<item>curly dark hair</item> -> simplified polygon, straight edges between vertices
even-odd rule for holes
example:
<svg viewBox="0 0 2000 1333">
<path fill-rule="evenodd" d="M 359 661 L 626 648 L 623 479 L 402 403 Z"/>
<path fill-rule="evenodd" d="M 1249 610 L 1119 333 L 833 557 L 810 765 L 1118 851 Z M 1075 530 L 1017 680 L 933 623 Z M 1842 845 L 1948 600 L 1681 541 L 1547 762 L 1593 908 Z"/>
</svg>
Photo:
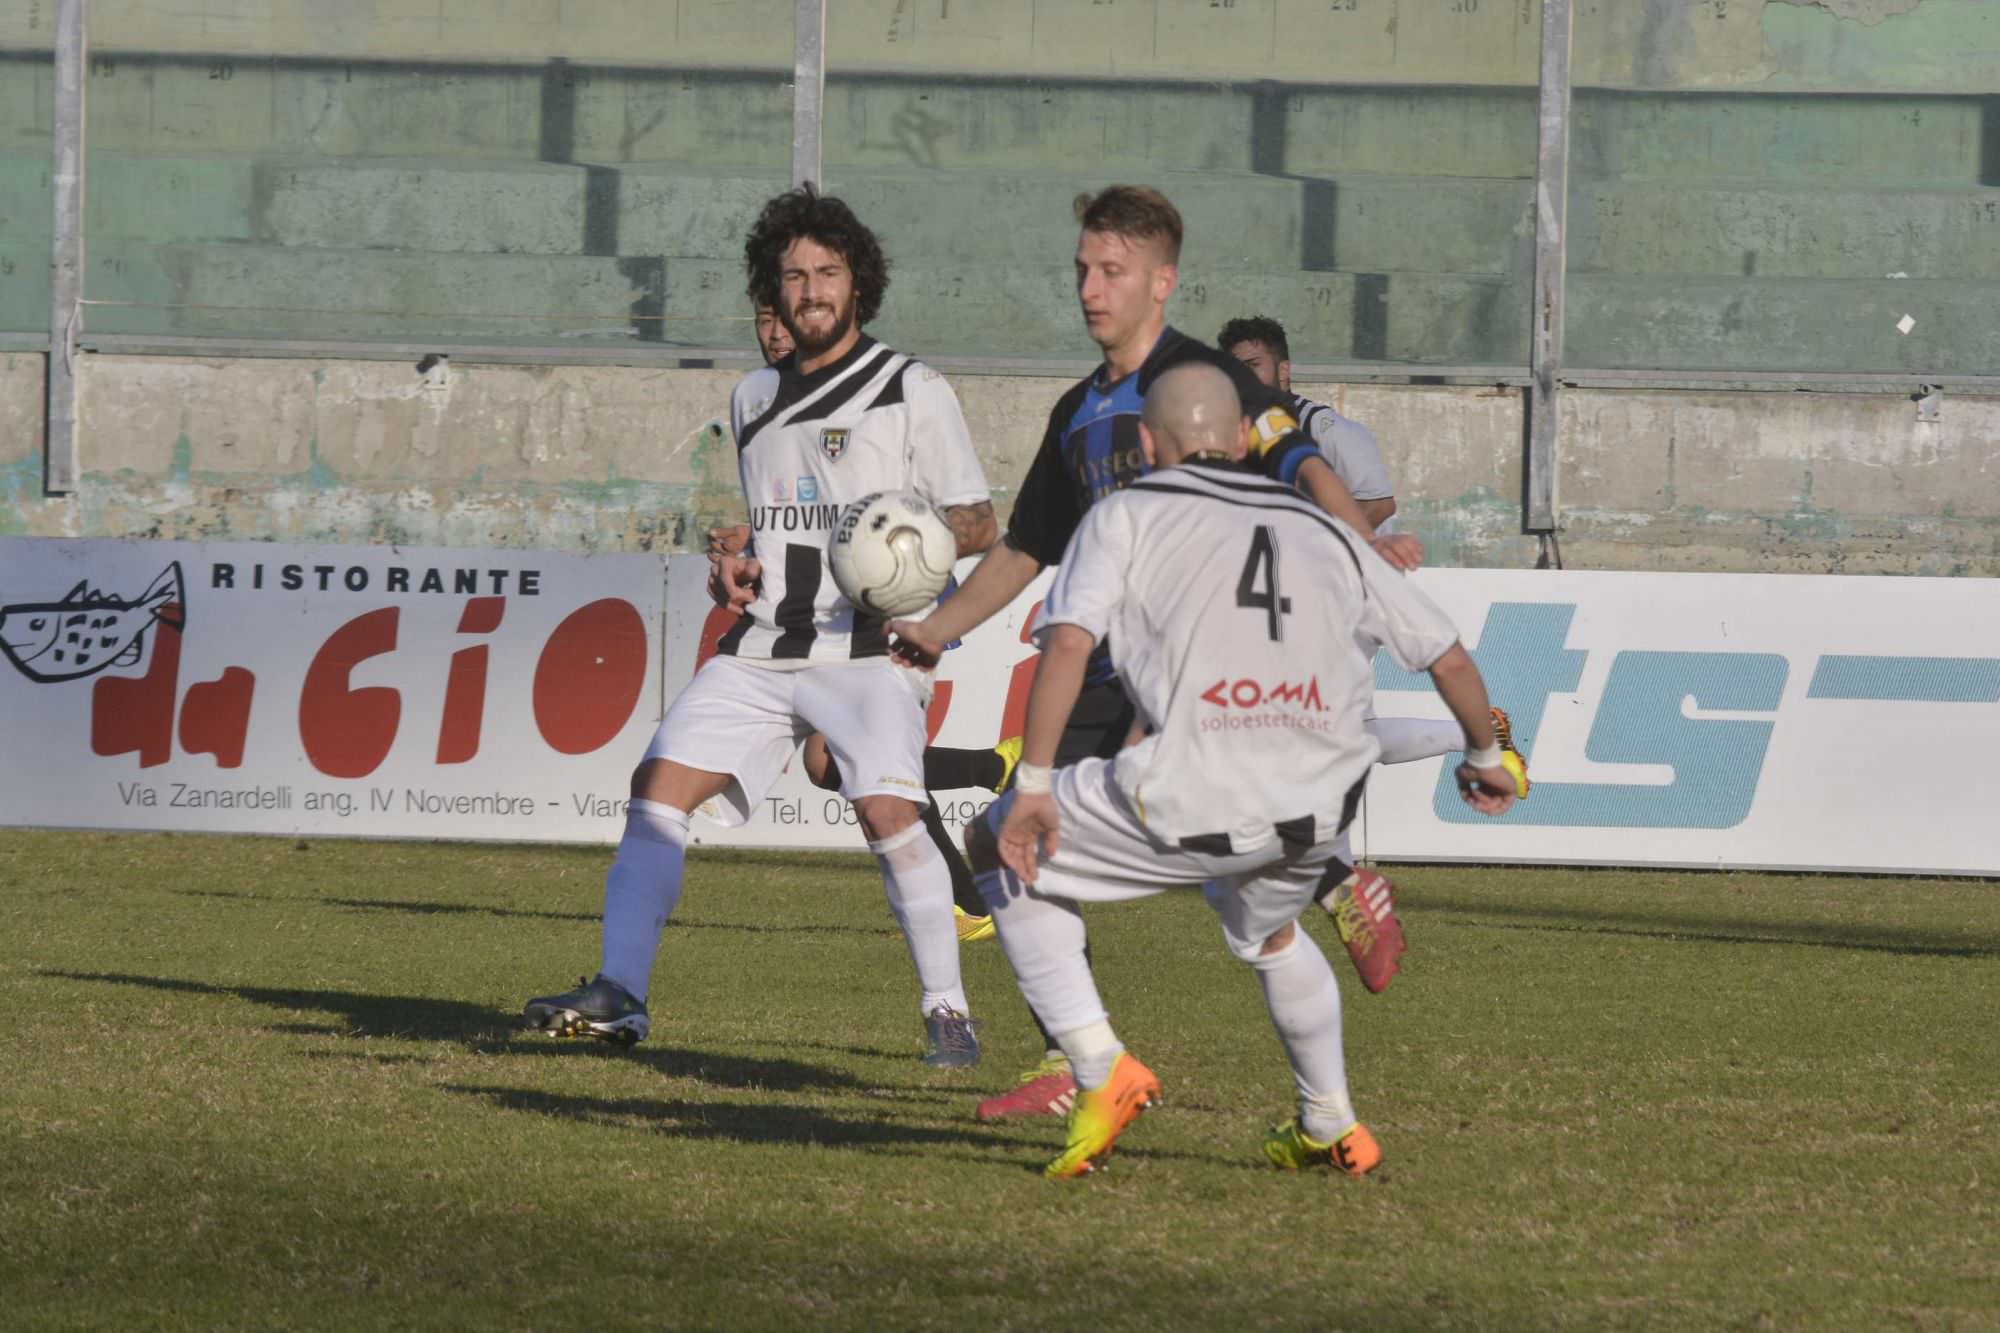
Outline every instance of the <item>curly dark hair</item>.
<svg viewBox="0 0 2000 1333">
<path fill-rule="evenodd" d="M 767 201 L 744 244 L 748 296 L 756 302 L 780 309 L 782 259 L 790 244 L 804 236 L 841 254 L 851 270 L 857 303 L 857 322 L 865 326 L 877 316 L 888 286 L 890 264 L 876 236 L 841 199 L 821 195 L 810 181 Z"/>
<path fill-rule="evenodd" d="M 1243 343 L 1250 342 L 1260 343 L 1272 352 L 1278 361 L 1290 361 L 1290 356 L 1286 333 L 1282 325 L 1274 319 L 1260 315 L 1233 319 L 1223 325 L 1217 337 L 1217 347 L 1226 352 Z"/>
</svg>

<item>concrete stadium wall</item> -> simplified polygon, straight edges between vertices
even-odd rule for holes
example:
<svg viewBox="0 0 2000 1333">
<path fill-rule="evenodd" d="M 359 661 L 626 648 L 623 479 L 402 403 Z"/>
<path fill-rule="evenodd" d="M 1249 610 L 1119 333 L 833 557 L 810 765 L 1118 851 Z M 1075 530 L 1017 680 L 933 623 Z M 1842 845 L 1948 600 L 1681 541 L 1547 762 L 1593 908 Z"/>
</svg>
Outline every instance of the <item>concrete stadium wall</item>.
<svg viewBox="0 0 2000 1333">
<path fill-rule="evenodd" d="M 518 0 L 410 7 L 273 0 L 92 0 L 86 215 L 85 334 L 713 349 L 747 346 L 740 236 L 762 200 L 789 178 L 791 0 Z M 878 334 L 924 356 L 1089 360 L 1069 293 L 1070 197 L 1118 178 L 1163 185 L 1190 222 L 1175 322 L 1201 336 L 1252 310 L 1285 320 L 1300 363 L 1393 362 L 1526 366 L 1539 12 L 1533 3 L 1354 0 L 1348 3 L 1008 0 L 972 5 L 830 2 L 825 176 L 883 233 L 897 266 Z M 1992 375 L 2000 359 L 2000 8 L 1974 0 L 1609 0 L 1576 8 L 1567 362 L 1570 368 Z M 0 531 L 678 550 L 740 503 L 720 419 L 731 371 L 454 365 L 446 388 L 424 388 L 407 362 L 85 356 L 81 490 L 59 501 L 40 498 L 40 357 L 0 354 Z M 1951 396 L 1931 424 L 1901 395 L 1572 391 L 1559 450 L 1565 557 L 1575 567 L 2000 573 L 2000 483 L 1985 463 L 2000 426 L 1993 400 Z M 1474 388 L 1306 385 L 1377 428 L 1414 526 L 1440 563 L 1520 565 L 1535 554 L 1519 530 L 1520 394 Z M 0 6 L 0 333 L 47 330 L 52 2 Z M 955 375 L 996 485 L 1017 480 L 1058 381 Z"/>
<path fill-rule="evenodd" d="M 41 357 L 0 355 L 0 533 L 673 552 L 699 548 L 704 527 L 740 517 L 742 502 L 724 413 L 737 370 L 452 365 L 445 387 L 429 387 L 407 362 L 94 356 L 82 359 L 81 486 L 71 497 L 41 498 Z M 1901 395 L 1569 390 L 1559 443 L 1564 557 L 1571 568 L 2000 575 L 2000 398 L 1946 397 L 1932 423 Z M 1536 559 L 1536 542 L 1521 533 L 1522 395 L 1502 388 L 1300 384 L 1375 429 L 1396 482 L 1403 524 L 1424 537 L 1435 565 L 1525 567 Z M 1049 378 L 953 376 L 1002 511 L 1007 510 L 1063 380 Z"/>
</svg>

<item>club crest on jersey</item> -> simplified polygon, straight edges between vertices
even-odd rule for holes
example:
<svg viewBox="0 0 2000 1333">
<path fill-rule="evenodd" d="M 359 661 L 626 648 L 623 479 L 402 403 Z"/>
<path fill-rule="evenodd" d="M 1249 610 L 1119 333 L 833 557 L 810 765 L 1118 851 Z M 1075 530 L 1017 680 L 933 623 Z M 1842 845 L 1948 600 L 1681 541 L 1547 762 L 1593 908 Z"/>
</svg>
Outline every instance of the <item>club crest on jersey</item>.
<svg viewBox="0 0 2000 1333">
<path fill-rule="evenodd" d="M 797 479 L 796 493 L 798 500 L 802 503 L 809 503 L 816 502 L 818 498 L 817 478 L 810 476 L 802 476 Z"/>
<path fill-rule="evenodd" d="M 847 449 L 850 433 L 849 428 L 823 428 L 819 438 L 821 449 L 830 460 L 837 460 Z"/>
</svg>

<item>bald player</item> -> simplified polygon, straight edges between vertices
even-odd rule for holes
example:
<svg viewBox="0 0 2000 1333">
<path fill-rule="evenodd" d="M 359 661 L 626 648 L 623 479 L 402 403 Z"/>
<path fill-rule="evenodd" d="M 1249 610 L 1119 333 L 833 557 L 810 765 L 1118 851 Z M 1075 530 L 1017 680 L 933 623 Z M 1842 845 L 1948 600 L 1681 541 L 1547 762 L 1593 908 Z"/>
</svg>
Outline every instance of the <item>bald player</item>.
<svg viewBox="0 0 2000 1333">
<path fill-rule="evenodd" d="M 1475 810 L 1498 816 L 1513 804 L 1513 776 L 1500 764 L 1483 683 L 1447 615 L 1372 550 L 1361 534 L 1282 485 L 1243 470 L 1249 432 L 1231 378 L 1212 366 L 1191 363 L 1165 371 L 1149 390 L 1139 421 L 1140 446 L 1155 470 L 1091 505 L 1063 554 L 1058 575 L 1031 631 L 1043 654 L 1030 692 L 1023 750 L 1013 789 L 990 808 L 969 844 L 985 885 L 1003 946 L 1024 993 L 1067 1057 L 1080 1091 L 1069 1114 L 1065 1149 L 1046 1169 L 1052 1179 L 1088 1174 L 1160 1090 L 1160 1080 L 1118 1041 L 1091 975 L 1077 903 L 1123 901 L 1208 882 L 1227 948 L 1254 969 L 1294 1078 L 1299 1112 L 1264 1138 L 1265 1158 L 1283 1170 L 1325 1166 L 1360 1176 L 1380 1162 L 1380 1146 L 1353 1113 L 1345 1076 L 1338 986 L 1323 954 L 1295 923 L 1329 874 L 1346 873 L 1335 854 L 1379 747 L 1362 722 L 1372 691 L 1371 655 L 1360 645 L 1379 641 L 1406 670 L 1426 670 L 1475 747 L 1456 771 L 1460 790 Z M 1113 755 L 1054 769 L 1055 753 L 1093 652 L 1106 641 L 1145 738 Z"/>
</svg>

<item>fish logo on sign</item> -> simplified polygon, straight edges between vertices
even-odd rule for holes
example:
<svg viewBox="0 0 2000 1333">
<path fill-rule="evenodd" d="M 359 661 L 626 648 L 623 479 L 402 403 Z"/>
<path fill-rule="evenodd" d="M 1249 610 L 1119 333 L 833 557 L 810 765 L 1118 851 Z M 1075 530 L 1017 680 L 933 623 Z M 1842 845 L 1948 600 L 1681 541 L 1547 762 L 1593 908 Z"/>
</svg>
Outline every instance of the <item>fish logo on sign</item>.
<svg viewBox="0 0 2000 1333">
<path fill-rule="evenodd" d="M 824 428 L 820 434 L 820 445 L 829 460 L 837 461 L 847 449 L 850 432 L 849 428 Z"/>
<path fill-rule="evenodd" d="M 81 580 L 62 599 L 52 602 L 26 602 L 0 606 L 0 650 L 26 678 L 39 683 L 54 683 L 84 678 L 111 667 L 136 665 L 143 655 L 145 634 L 157 620 L 184 628 L 185 591 L 180 564 L 174 561 L 135 598 L 113 597 Z"/>
</svg>

